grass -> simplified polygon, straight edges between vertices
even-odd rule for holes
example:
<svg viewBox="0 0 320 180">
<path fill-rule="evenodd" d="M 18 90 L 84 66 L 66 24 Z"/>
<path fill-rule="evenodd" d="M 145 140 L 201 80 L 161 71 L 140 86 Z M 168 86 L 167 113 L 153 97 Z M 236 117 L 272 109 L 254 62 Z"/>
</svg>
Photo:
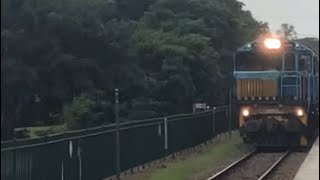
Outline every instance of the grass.
<svg viewBox="0 0 320 180">
<path fill-rule="evenodd" d="M 64 132 L 66 129 L 64 125 L 55 125 L 53 126 L 42 126 L 30 127 L 16 128 L 15 131 L 19 131 L 26 130 L 26 136 L 29 138 L 34 138 L 43 136 L 53 134 Z"/>
<path fill-rule="evenodd" d="M 226 138 L 205 148 L 203 152 L 199 153 L 192 154 L 186 157 L 188 159 L 177 160 L 173 162 L 168 163 L 166 168 L 153 170 L 135 175 L 132 176 L 132 178 L 128 178 L 128 180 L 186 180 L 202 179 L 206 177 L 215 171 L 223 166 L 223 167 L 244 154 L 242 150 L 241 151 L 238 145 L 242 142 L 238 134 L 230 138 Z"/>
</svg>

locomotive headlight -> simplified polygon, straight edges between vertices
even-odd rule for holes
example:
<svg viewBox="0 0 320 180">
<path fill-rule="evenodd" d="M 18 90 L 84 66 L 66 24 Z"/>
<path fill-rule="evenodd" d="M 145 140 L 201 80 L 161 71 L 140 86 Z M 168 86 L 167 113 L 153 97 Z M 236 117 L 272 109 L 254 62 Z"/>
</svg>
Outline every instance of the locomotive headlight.
<svg viewBox="0 0 320 180">
<path fill-rule="evenodd" d="M 267 38 L 264 40 L 264 44 L 267 49 L 279 49 L 281 47 L 281 43 L 279 39 L 275 38 Z"/>
<path fill-rule="evenodd" d="M 249 109 L 244 109 L 242 110 L 242 114 L 244 117 L 248 117 L 250 113 L 249 114 Z"/>
<path fill-rule="evenodd" d="M 300 117 L 304 115 L 304 113 L 303 109 L 297 109 L 297 113 L 296 111 L 298 117 Z"/>
</svg>

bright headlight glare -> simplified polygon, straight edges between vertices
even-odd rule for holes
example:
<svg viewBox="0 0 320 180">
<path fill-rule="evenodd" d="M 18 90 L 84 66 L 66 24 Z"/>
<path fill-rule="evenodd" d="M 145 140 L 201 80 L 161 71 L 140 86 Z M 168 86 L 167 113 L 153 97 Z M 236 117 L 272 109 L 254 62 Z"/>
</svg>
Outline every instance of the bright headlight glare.
<svg viewBox="0 0 320 180">
<path fill-rule="evenodd" d="M 281 41 L 279 39 L 273 38 L 268 38 L 264 40 L 264 44 L 267 49 L 279 49 L 281 46 Z"/>
<path fill-rule="evenodd" d="M 298 109 L 297 112 L 297 116 L 299 116 L 300 117 L 304 115 L 304 111 L 302 109 Z"/>
<path fill-rule="evenodd" d="M 242 111 L 242 115 L 246 117 L 249 116 L 249 110 L 247 109 L 243 109 Z"/>
</svg>

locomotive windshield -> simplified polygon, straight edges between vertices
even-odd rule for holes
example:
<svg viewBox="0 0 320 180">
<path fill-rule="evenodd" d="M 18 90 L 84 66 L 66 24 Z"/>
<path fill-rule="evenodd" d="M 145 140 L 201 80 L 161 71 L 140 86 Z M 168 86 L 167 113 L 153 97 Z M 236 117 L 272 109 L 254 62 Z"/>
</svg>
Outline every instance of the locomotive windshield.
<svg viewBox="0 0 320 180">
<path fill-rule="evenodd" d="M 242 53 L 238 53 L 235 58 L 235 70 L 238 71 L 265 71 L 276 70 L 280 71 L 282 66 L 282 55 L 276 55 L 270 56 L 263 54 L 254 53 L 250 52 L 244 52 Z"/>
</svg>

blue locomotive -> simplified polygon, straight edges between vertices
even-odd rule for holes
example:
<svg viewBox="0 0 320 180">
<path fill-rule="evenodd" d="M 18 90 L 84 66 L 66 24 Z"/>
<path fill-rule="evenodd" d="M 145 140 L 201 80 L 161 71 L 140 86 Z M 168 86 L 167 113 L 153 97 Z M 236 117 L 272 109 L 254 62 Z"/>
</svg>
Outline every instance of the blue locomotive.
<svg viewBox="0 0 320 180">
<path fill-rule="evenodd" d="M 319 109 L 319 61 L 315 52 L 306 46 L 297 42 L 287 40 L 271 36 L 265 36 L 258 39 L 239 48 L 234 55 L 234 99 L 237 109 L 237 114 L 241 136 L 245 142 L 266 147 L 270 146 L 293 147 L 291 146 L 305 147 L 309 146 L 318 133 Z"/>
</svg>

